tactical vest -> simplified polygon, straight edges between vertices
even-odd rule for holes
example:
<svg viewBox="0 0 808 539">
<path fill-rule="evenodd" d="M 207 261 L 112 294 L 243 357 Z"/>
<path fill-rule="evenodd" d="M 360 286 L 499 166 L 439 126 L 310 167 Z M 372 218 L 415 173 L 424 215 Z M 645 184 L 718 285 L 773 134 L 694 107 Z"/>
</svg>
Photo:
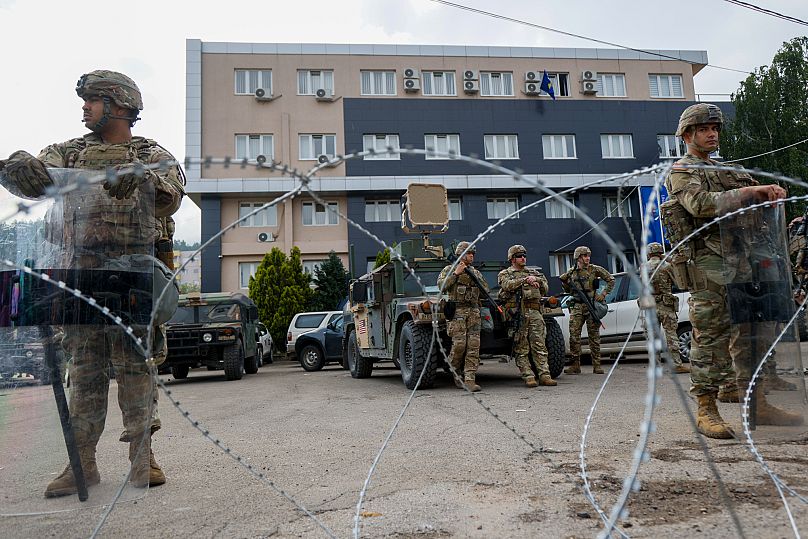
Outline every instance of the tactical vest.
<svg viewBox="0 0 808 539">
<path fill-rule="evenodd" d="M 477 304 L 479 299 L 480 292 L 477 286 L 469 275 L 465 273 L 458 276 L 454 286 L 449 291 L 448 295 L 449 299 L 458 303 L 459 304 Z"/>
</svg>

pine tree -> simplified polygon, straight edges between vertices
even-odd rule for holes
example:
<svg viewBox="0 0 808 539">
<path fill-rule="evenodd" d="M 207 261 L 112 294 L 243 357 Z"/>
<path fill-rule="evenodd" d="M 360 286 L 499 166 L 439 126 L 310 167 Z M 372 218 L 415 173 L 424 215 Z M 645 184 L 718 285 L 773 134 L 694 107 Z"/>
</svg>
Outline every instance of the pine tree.
<svg viewBox="0 0 808 539">
<path fill-rule="evenodd" d="M 327 260 L 315 269 L 314 283 L 316 284 L 313 309 L 320 311 L 328 311 L 337 309 L 339 304 L 345 297 L 348 293 L 348 277 L 347 272 L 341 260 L 334 251 L 331 251 Z"/>
<path fill-rule="evenodd" d="M 390 248 L 385 248 L 383 251 L 378 251 L 376 257 L 375 261 L 374 268 L 375 269 L 389 262 L 391 258 L 390 249 L 396 247 L 396 242 L 392 243 Z"/>
</svg>

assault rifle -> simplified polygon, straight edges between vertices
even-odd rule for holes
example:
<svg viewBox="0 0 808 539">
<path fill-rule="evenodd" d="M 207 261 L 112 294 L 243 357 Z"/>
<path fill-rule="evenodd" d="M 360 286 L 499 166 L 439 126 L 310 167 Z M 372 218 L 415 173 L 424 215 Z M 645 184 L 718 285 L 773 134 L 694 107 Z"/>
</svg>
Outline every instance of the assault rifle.
<svg viewBox="0 0 808 539">
<path fill-rule="evenodd" d="M 808 211 L 808 206 L 807 206 L 801 221 L 796 228 L 795 234 L 789 241 L 801 241 L 802 244 L 799 249 L 795 261 L 794 270 L 797 280 L 796 288 L 794 294 L 797 299 L 800 295 L 808 292 Z"/>
<path fill-rule="evenodd" d="M 501 306 L 497 303 L 470 269 L 467 265 L 464 269 L 464 272 L 468 275 L 484 296 L 486 300 L 491 306 L 493 308 L 499 312 L 500 316 L 502 316 L 504 321 L 504 311 Z"/>
<path fill-rule="evenodd" d="M 587 296 L 582 287 L 577 284 L 573 278 L 570 278 L 569 282 L 575 298 L 586 306 L 593 320 L 600 322 L 601 327 L 605 329 L 605 325 L 601 321 L 608 311 L 608 308 L 605 304 L 595 301 Z"/>
</svg>

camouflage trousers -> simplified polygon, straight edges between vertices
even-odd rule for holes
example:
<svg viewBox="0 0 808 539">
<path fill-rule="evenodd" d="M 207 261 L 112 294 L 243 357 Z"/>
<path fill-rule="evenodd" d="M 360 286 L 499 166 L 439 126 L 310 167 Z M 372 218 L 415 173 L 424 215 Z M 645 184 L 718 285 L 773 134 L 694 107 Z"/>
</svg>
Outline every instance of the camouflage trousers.
<svg viewBox="0 0 808 539">
<path fill-rule="evenodd" d="M 691 394 L 697 396 L 717 394 L 719 387 L 734 387 L 735 377 L 733 366 L 733 357 L 743 353 L 736 348 L 740 345 L 738 326 L 731 326 L 727 304 L 726 289 L 722 288 L 720 292 L 713 290 L 704 290 L 692 293 L 688 300 L 690 319 L 693 328 L 690 357 L 691 369 Z"/>
<path fill-rule="evenodd" d="M 581 334 L 584 323 L 587 325 L 588 340 L 593 366 L 600 366 L 600 321 L 594 320 L 587 310 L 585 305 L 577 304 L 571 309 L 569 326 L 570 334 L 569 339 L 570 351 L 574 361 L 580 361 L 581 349 Z"/>
<path fill-rule="evenodd" d="M 548 364 L 548 354 L 546 346 L 546 328 L 544 319 L 541 312 L 535 309 L 524 309 L 520 330 L 514 335 L 513 350 L 516 364 L 524 378 L 535 376 L 531 368 L 529 353 L 533 356 L 539 375 L 550 375 Z"/>
<path fill-rule="evenodd" d="M 734 339 L 731 343 L 731 349 L 733 377 L 721 385 L 721 389 L 726 392 L 738 389 L 745 391 L 746 387 L 755 371 L 779 332 L 777 322 L 763 322 L 757 324 L 754 328 L 749 324 L 743 324 L 733 325 L 731 329 Z M 772 355 L 762 369 L 758 381 L 777 374 L 777 365 L 776 356 Z M 744 387 L 740 387 L 736 380 L 741 382 Z M 752 337 L 754 330 L 755 335 L 754 344 Z"/>
<path fill-rule="evenodd" d="M 479 307 L 464 307 L 457 308 L 454 318 L 448 322 L 447 332 L 452 341 L 450 356 L 451 365 L 457 372 L 464 371 L 467 379 L 474 376 L 478 369 L 480 361 L 480 345 L 481 317 Z"/>
<path fill-rule="evenodd" d="M 106 326 L 65 326 L 64 346 L 71 356 L 70 377 L 71 382 L 69 408 L 77 443 L 81 447 L 95 447 L 103 432 L 107 414 L 109 387 L 109 365 L 113 365 L 118 391 L 118 402 L 122 415 L 124 430 L 122 441 L 129 441 L 159 428 L 159 419 L 156 415 L 156 381 L 141 354 L 137 351 L 131 338 L 119 328 Z"/>
<path fill-rule="evenodd" d="M 671 309 L 667 309 L 658 304 L 657 314 L 660 325 L 664 332 L 669 355 L 673 365 L 678 367 L 683 365 L 679 349 L 679 343 L 677 331 L 678 327 L 678 314 Z"/>
</svg>

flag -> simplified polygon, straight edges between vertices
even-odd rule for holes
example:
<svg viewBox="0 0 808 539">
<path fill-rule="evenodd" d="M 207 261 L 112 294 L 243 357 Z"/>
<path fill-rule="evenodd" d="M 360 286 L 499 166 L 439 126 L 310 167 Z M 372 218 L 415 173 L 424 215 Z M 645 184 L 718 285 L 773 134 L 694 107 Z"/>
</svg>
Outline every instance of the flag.
<svg viewBox="0 0 808 539">
<path fill-rule="evenodd" d="M 541 84 L 540 89 L 552 97 L 553 101 L 556 99 L 554 89 L 552 82 L 545 69 L 543 76 Z"/>
</svg>

